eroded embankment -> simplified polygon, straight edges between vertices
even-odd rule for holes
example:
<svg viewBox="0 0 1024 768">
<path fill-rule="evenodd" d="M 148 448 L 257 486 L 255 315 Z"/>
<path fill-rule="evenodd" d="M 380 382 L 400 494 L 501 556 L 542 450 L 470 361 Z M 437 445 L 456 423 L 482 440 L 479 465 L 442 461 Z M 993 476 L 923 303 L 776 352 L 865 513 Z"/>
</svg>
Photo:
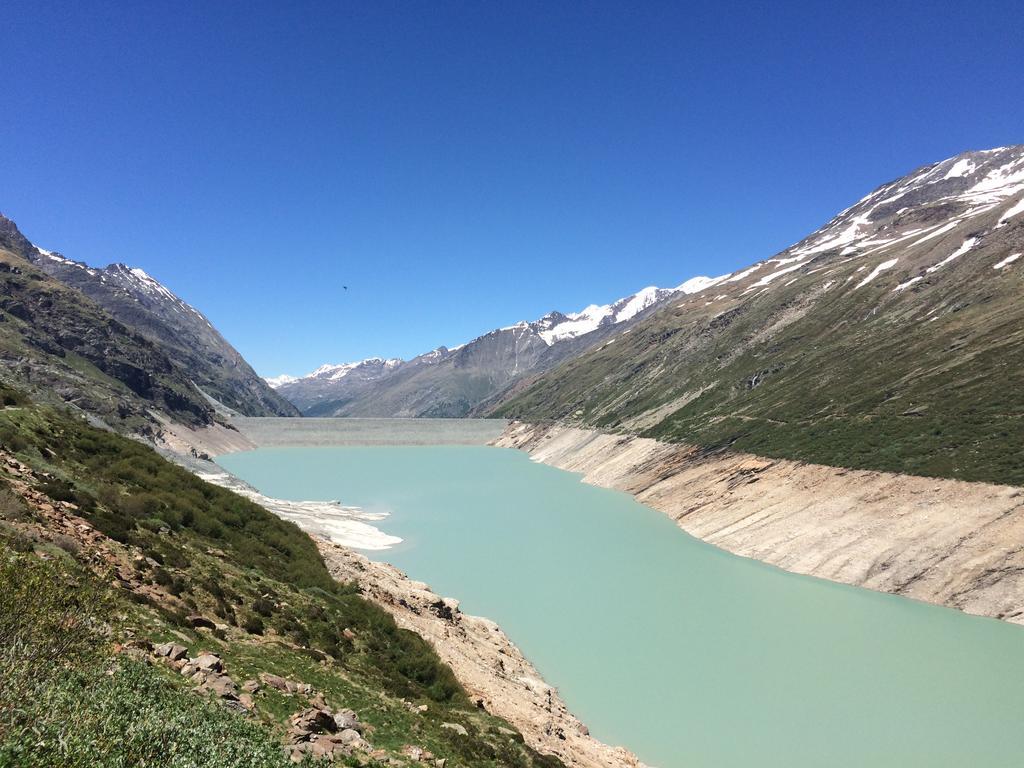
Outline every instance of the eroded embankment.
<svg viewBox="0 0 1024 768">
<path fill-rule="evenodd" d="M 568 766 L 583 768 L 620 768 L 640 765 L 635 757 L 624 749 L 610 747 L 589 736 L 586 727 L 569 712 L 556 690 L 544 682 L 537 671 L 493 621 L 461 613 L 455 600 L 438 596 L 423 583 L 411 580 L 402 572 L 390 565 L 373 561 L 342 546 L 317 537 L 318 545 L 330 572 L 337 580 L 358 582 L 363 594 L 386 609 L 400 626 L 415 632 L 431 643 L 444 662 L 448 664 L 473 700 L 517 727 L 529 745 L 540 752 L 556 755 Z"/>
<path fill-rule="evenodd" d="M 223 438 L 224 430 L 188 431 L 177 429 L 174 444 L 167 440 L 163 446 L 176 460 L 206 480 L 238 492 L 284 518 L 293 521 L 314 538 L 332 575 L 341 581 L 358 583 L 362 593 L 392 614 L 398 624 L 428 640 L 474 700 L 518 729 L 528 744 L 541 753 L 557 755 L 569 768 L 635 768 L 643 766 L 630 751 L 607 745 L 590 736 L 586 726 L 570 713 L 555 688 L 551 688 L 494 621 L 461 613 L 455 600 L 438 596 L 391 565 L 368 559 L 338 541 L 366 548 L 385 548 L 393 542 L 378 538 L 392 539 L 367 523 L 375 517 L 360 510 L 329 502 L 295 502 L 268 498 L 217 465 L 191 456 L 191 449 L 229 452 L 250 449 L 256 445 Z"/>
<path fill-rule="evenodd" d="M 672 517 L 687 532 L 729 552 L 767 562 L 787 570 L 954 607 L 964 611 L 1024 623 L 1024 490 L 1012 487 L 837 468 L 733 453 L 707 453 L 695 447 L 567 427 L 512 423 L 494 444 L 528 451 L 534 460 L 582 474 L 585 482 L 631 493 L 637 500 Z"/>
</svg>

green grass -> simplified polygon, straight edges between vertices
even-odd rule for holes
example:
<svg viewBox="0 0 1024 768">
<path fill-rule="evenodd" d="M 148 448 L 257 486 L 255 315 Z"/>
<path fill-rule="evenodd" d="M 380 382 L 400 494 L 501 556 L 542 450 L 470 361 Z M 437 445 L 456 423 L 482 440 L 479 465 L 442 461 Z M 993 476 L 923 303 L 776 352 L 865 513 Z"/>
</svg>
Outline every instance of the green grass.
<svg viewBox="0 0 1024 768">
<path fill-rule="evenodd" d="M 126 657 L 111 658 L 107 636 L 115 605 L 93 577 L 59 562 L 45 563 L 30 555 L 16 555 L 0 544 L 0 766 L 24 768 L 125 768 L 144 765 L 171 768 L 283 768 L 288 765 L 273 732 L 191 693 L 168 674 Z"/>
<path fill-rule="evenodd" d="M 837 287 L 822 296 L 820 286 L 827 276 L 840 285 L 858 262 L 836 266 L 834 273 L 794 275 L 795 284 L 738 300 L 732 307 L 706 308 L 702 297 L 653 315 L 610 344 L 560 366 L 497 410 L 496 415 L 538 422 L 560 421 L 717 449 L 722 448 L 838 466 L 1024 486 L 1024 481 L 1024 319 L 1020 275 L 997 276 L 990 267 L 995 256 L 961 261 L 926 291 L 895 295 L 882 283 L 857 291 Z"/>
<path fill-rule="evenodd" d="M 123 564 L 136 547 L 157 564 L 136 560 L 128 576 L 144 589 L 102 591 L 113 610 L 106 611 L 96 658 L 109 658 L 110 641 L 127 636 L 185 643 L 194 654 L 205 649 L 221 654 L 237 684 L 266 672 L 313 684 L 333 708 L 352 707 L 375 729 L 369 739 L 374 746 L 395 750 L 412 743 L 465 766 L 558 766 L 558 761 L 531 751 L 505 722 L 476 708 L 427 642 L 397 625 L 389 614 L 361 596 L 355 586 L 332 580 L 313 542 L 300 530 L 234 494 L 205 483 L 138 442 L 95 428 L 59 409 L 30 405 L 0 411 L 0 445 L 51 478 L 39 477 L 34 488 L 52 499 L 76 504 L 79 513 L 124 547 Z M 114 676 L 102 675 L 109 662 L 65 665 L 69 671 L 30 696 L 11 694 L 13 676 L 0 670 L 0 697 L 58 708 L 85 724 L 79 734 L 65 735 L 69 721 L 33 707 L 16 722 L 39 722 L 47 748 L 26 752 L 29 737 L 7 716 L 7 731 L 0 739 L 9 765 L 89 765 L 57 749 L 64 738 L 76 754 L 92 756 L 107 748 L 115 755 L 99 765 L 277 765 L 279 740 L 287 717 L 308 705 L 307 698 L 261 690 L 253 717 L 247 720 L 196 698 L 172 672 L 121 661 Z M 0 483 L 0 549 L 7 558 L 16 547 L 18 569 L 0 569 L 0 615 L 39 615 L 23 606 L 36 590 L 15 585 L 54 584 L 58 589 L 37 591 L 79 606 L 72 614 L 89 617 L 97 594 L 84 567 L 88 554 L 39 529 L 41 519 Z M 23 645 L 40 649 L 62 629 L 61 620 L 45 626 Z M 185 616 L 197 612 L 223 625 L 214 632 L 194 630 Z M 178 751 L 147 753 L 143 733 L 154 733 Z M 215 754 L 201 752 L 218 732 L 231 743 Z M 457 721 L 471 732 L 464 738 L 440 725 Z M 35 551 L 55 558 L 37 570 Z M 120 731 L 126 732 L 123 748 L 110 746 Z M 188 731 L 176 742 L 166 734 L 174 729 Z M 254 618 L 262 623 L 262 634 L 251 632 Z M 410 711 L 411 704 L 428 706 L 425 713 Z M 66 618 L 68 610 L 48 611 Z"/>
</svg>

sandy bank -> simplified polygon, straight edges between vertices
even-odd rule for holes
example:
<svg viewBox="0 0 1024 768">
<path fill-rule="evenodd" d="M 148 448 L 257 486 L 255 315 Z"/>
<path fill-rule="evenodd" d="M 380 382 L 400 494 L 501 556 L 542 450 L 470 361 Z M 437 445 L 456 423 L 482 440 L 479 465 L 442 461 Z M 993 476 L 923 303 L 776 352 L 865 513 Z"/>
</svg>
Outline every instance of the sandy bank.
<svg viewBox="0 0 1024 768">
<path fill-rule="evenodd" d="M 734 554 L 755 558 L 792 571 L 953 607 L 971 613 L 1024 623 L 1024 490 L 1012 487 L 845 469 L 731 453 L 709 454 L 690 446 L 566 427 L 512 423 L 494 444 L 528 451 L 534 460 L 581 474 L 587 483 L 629 492 L 642 503 L 669 515 L 687 532 Z"/>
</svg>

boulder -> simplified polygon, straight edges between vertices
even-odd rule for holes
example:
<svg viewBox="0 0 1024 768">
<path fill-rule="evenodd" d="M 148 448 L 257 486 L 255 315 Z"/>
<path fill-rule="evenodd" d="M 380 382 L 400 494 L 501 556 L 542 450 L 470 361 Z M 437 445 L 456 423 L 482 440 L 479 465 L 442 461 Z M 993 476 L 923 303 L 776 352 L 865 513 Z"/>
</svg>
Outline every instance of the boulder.
<svg viewBox="0 0 1024 768">
<path fill-rule="evenodd" d="M 187 677 L 191 677 L 199 670 L 195 663 L 189 660 L 181 667 L 179 671 L 182 676 Z"/>
<path fill-rule="evenodd" d="M 366 744 L 359 732 L 353 729 L 344 729 L 337 734 L 336 739 L 340 743 L 354 747 L 360 747 Z"/>
<path fill-rule="evenodd" d="M 359 719 L 358 715 L 351 709 L 346 709 L 338 711 L 334 715 L 334 719 L 336 726 L 339 731 L 343 731 L 349 729 L 353 730 L 359 733 L 363 733 L 363 726 Z"/>
<path fill-rule="evenodd" d="M 242 691 L 248 694 L 252 694 L 257 693 L 260 689 L 260 684 L 255 680 L 251 679 L 244 682 L 241 687 Z"/>
<path fill-rule="evenodd" d="M 184 646 L 176 643 L 168 642 L 154 647 L 154 654 L 160 657 L 164 657 L 173 662 L 186 658 L 189 650 Z"/>
<path fill-rule="evenodd" d="M 260 673 L 260 680 L 269 687 L 282 692 L 291 692 L 288 688 L 288 682 L 285 678 L 269 673 Z"/>
<path fill-rule="evenodd" d="M 216 628 L 216 623 L 210 619 L 198 614 L 188 615 L 187 619 L 193 628 L 204 628 L 212 630 Z"/>
<path fill-rule="evenodd" d="M 221 672 L 223 668 L 222 660 L 215 654 L 205 653 L 192 660 L 199 670 L 213 672 Z"/>
<path fill-rule="evenodd" d="M 208 677 L 204 684 L 204 688 L 213 692 L 221 698 L 228 699 L 237 699 L 237 687 L 234 682 L 229 676 L 221 674 L 215 674 Z"/>
<path fill-rule="evenodd" d="M 290 720 L 293 731 L 305 733 L 334 733 L 337 729 L 333 715 L 329 710 L 314 708 L 309 708 L 293 715 Z"/>
<path fill-rule="evenodd" d="M 453 731 L 461 736 L 467 736 L 468 732 L 466 728 L 462 725 L 457 723 L 446 722 L 442 724 L 441 728 Z"/>
</svg>

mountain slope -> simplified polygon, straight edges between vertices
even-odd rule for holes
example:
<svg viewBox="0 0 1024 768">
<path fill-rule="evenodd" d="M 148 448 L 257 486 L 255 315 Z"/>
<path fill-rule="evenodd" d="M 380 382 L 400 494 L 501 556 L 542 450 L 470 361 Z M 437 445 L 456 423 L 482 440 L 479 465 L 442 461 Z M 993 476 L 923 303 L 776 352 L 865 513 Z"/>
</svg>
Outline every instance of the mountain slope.
<svg viewBox="0 0 1024 768">
<path fill-rule="evenodd" d="M 200 312 L 186 303 L 142 270 L 118 263 L 99 269 L 66 258 L 59 254 L 32 245 L 23 255 L 52 277 L 81 291 L 121 322 L 152 341 L 207 394 L 230 408 L 248 416 L 298 416 L 297 410 L 270 388 Z"/>
<path fill-rule="evenodd" d="M 35 266 L 30 258 L 36 251 L 9 220 L 0 215 L 0 378 L 46 399 L 58 399 L 128 430 L 154 436 L 160 427 L 153 411 L 162 412 L 175 421 L 191 426 L 206 426 L 214 421 L 214 410 L 178 367 L 153 342 L 117 320 L 82 293 L 54 279 Z"/>
<path fill-rule="evenodd" d="M 682 301 L 675 301 L 607 343 L 565 363 L 493 409 L 493 414 L 533 421 L 559 421 L 702 445 L 834 465 L 1024 484 L 1024 344 L 1024 271 L 1024 146 L 963 154 L 920 169 L 873 192 L 801 242 Z"/>
<path fill-rule="evenodd" d="M 481 406 L 528 377 L 536 375 L 598 343 L 646 315 L 673 296 L 690 293 L 714 282 L 709 278 L 695 278 L 672 290 L 650 287 L 608 305 L 592 305 L 574 314 L 552 312 L 533 322 L 521 322 L 489 332 L 457 348 L 441 347 L 408 361 L 371 359 L 356 363 L 322 367 L 301 379 L 282 379 L 276 382 L 278 391 L 309 416 L 461 417 L 475 413 Z"/>
</svg>

